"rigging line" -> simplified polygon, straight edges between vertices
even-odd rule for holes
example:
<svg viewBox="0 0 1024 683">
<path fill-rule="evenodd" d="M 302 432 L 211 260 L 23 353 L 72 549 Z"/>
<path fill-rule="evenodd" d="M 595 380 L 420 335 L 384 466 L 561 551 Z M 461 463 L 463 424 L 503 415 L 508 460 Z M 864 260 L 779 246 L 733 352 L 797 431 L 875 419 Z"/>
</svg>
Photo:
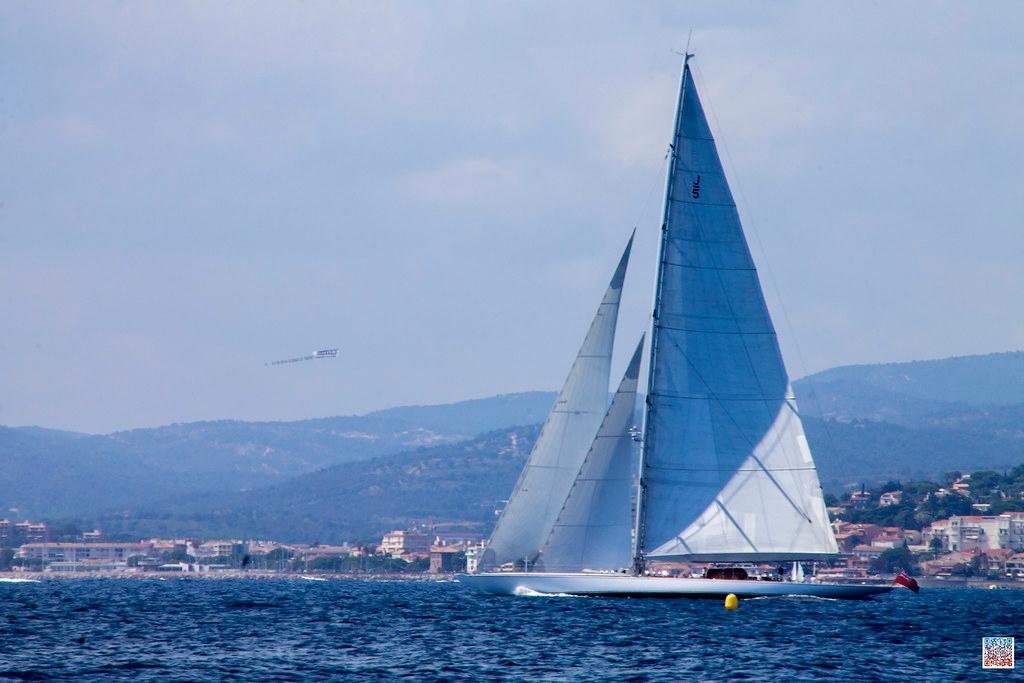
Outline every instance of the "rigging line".
<svg viewBox="0 0 1024 683">
<path fill-rule="evenodd" d="M 675 242 L 688 243 L 696 243 L 712 245 L 742 245 L 746 248 L 746 242 L 736 239 L 700 239 L 700 240 L 683 236 L 675 236 L 671 239 Z"/>
<path fill-rule="evenodd" d="M 705 266 L 691 265 L 666 261 L 666 265 L 682 269 L 697 270 L 712 270 L 728 272 L 756 272 L 755 268 L 737 268 L 714 266 Z"/>
<path fill-rule="evenodd" d="M 744 539 L 750 546 L 755 553 L 759 552 L 757 547 L 749 537 L 745 531 L 721 501 L 716 497 L 715 502 L 721 510 L 732 523 Z"/>
<path fill-rule="evenodd" d="M 767 396 L 748 344 L 746 335 L 741 333 L 740 340 L 753 377 L 762 396 L 765 396 L 765 407 L 771 410 L 770 400 Z M 716 269 L 711 271 L 713 272 L 718 283 L 724 301 L 728 309 L 729 315 L 731 320 L 736 321 L 738 327 L 741 323 L 741 319 L 736 312 L 729 289 L 726 285 L 721 271 Z M 694 213 L 694 225 L 697 237 L 703 237 L 706 233 L 702 216 L 698 213 Z M 774 326 L 771 321 L 765 304 L 765 315 L 768 329 L 774 333 Z M 757 445 L 751 444 L 751 456 L 757 461 L 760 466 L 765 467 L 754 454 Z M 698 372 L 698 374 L 710 393 L 714 393 L 710 386 Z M 790 501 L 798 511 L 807 519 L 807 515 L 792 501 Z M 773 481 L 787 499 L 790 498 L 777 482 Z M 687 361 L 693 367 L 685 353 L 680 349 Z M 742 233 L 742 224 L 738 219 L 737 214 L 737 221 Z M 718 261 L 717 255 L 712 253 L 713 260 Z M 715 396 L 715 400 L 721 405 L 721 401 Z M 737 424 L 730 414 L 730 420 Z M 756 278 L 756 268 L 753 269 Z M 728 183 L 726 182 L 726 186 L 728 189 Z M 726 413 L 729 414 L 727 408 Z"/>
<path fill-rule="evenodd" d="M 701 329 L 677 327 L 666 325 L 661 325 L 660 329 L 668 330 L 692 334 L 723 335 L 771 336 L 775 336 L 776 332 L 758 332 L 742 331 L 720 330 Z M 720 318 L 715 318 L 705 317 L 705 319 L 718 320 L 723 320 Z M 695 320 L 697 316 L 686 316 Z"/>
<path fill-rule="evenodd" d="M 543 519 L 552 519 L 553 505 L 555 502 L 554 497 L 551 493 L 555 485 L 554 481 L 550 481 L 547 487 L 548 491 L 544 505 L 544 515 Z M 562 467 L 566 439 L 568 438 L 568 425 L 563 425 L 558 444 L 556 466 Z M 542 551 L 543 545 L 534 551 L 534 559 L 536 559 L 538 553 Z M 559 511 L 563 508 L 566 501 L 562 501 Z M 554 522 L 557 523 L 557 517 L 554 517 Z"/>
<path fill-rule="evenodd" d="M 666 392 L 658 392 L 650 395 L 664 399 L 677 401 L 706 400 L 713 398 L 720 403 L 724 401 L 735 402 L 759 402 L 788 401 L 791 397 L 777 397 L 767 396 L 763 394 L 746 396 L 744 395 L 732 395 L 718 394 L 713 396 L 697 394 L 677 394 Z"/>
<path fill-rule="evenodd" d="M 793 337 L 793 343 L 803 376 L 808 377 L 808 368 L 799 339 L 784 300 L 761 237 L 760 230 L 755 227 L 756 223 L 753 216 L 752 205 L 746 195 L 735 171 L 736 167 L 724 135 L 723 129 L 711 99 L 706 102 L 718 133 L 717 146 L 722 149 L 732 171 L 733 181 L 730 186 L 734 187 L 744 206 L 745 212 L 749 218 L 747 222 L 748 232 L 752 232 L 764 264 L 766 273 L 776 299 L 783 314 L 783 318 Z M 842 463 L 818 395 L 813 385 L 808 394 L 814 403 L 821 420 L 833 458 L 837 464 Z M 705 91 L 703 74 L 699 66 L 695 64 L 691 71 L 695 70 L 701 83 L 700 89 Z M 819 476 L 819 489 L 821 487 Z"/>
<path fill-rule="evenodd" d="M 764 468 L 731 468 L 727 469 L 713 468 L 677 467 L 658 465 L 652 465 L 651 469 L 663 471 L 688 472 L 761 472 Z M 816 469 L 812 466 L 806 466 L 802 467 L 774 467 L 768 470 L 774 472 L 797 471 L 813 471 Z M 710 484 L 707 486 L 717 486 L 717 484 Z"/>
<path fill-rule="evenodd" d="M 503 523 L 506 519 L 509 508 L 513 506 L 513 501 L 521 490 L 526 490 L 525 485 L 531 467 L 530 460 L 538 444 L 543 438 L 551 420 L 550 413 L 541 428 L 531 450 L 527 455 L 526 463 L 520 473 L 512 493 L 502 509 L 495 524 L 490 536 L 487 540 L 485 547 L 487 550 L 491 550 L 491 546 L 496 538 L 500 539 L 499 531 L 503 528 Z M 492 561 L 494 554 L 492 551 Z"/>
<path fill-rule="evenodd" d="M 724 280 L 721 270 L 717 269 L 712 269 L 722 293 L 722 298 L 727 306 L 730 318 L 735 321 L 739 325 L 741 319 L 736 312 L 730 292 Z M 750 351 L 746 336 L 740 335 L 741 343 L 754 379 L 763 396 L 765 394 L 763 385 Z M 707 233 L 700 213 L 696 212 L 693 217 L 694 227 L 698 238 L 704 238 Z M 770 319 L 766 304 L 764 312 L 768 329 L 774 333 L 774 326 Z M 728 190 L 729 187 L 728 181 L 725 177 L 723 168 L 723 183 Z M 737 221 L 741 234 L 742 232 L 742 225 L 737 212 Z M 720 259 L 712 252 L 712 260 L 716 262 Z M 754 277 L 756 278 L 756 268 L 749 269 L 755 273 Z M 766 407 L 770 407 L 766 399 Z M 732 209 L 736 210 L 734 204 Z"/>
<path fill-rule="evenodd" d="M 708 390 L 709 397 L 716 402 L 740 434 L 750 447 L 750 458 L 754 460 L 772 483 L 796 511 L 809 523 L 814 523 L 809 516 L 791 497 L 788 493 L 775 478 L 756 453 L 757 446 L 750 440 L 746 432 L 740 425 L 722 401 L 720 401 L 714 391 L 681 347 L 673 342 L 673 344 L 698 378 Z"/>
<path fill-rule="evenodd" d="M 736 207 L 735 203 L 711 202 L 694 201 L 683 199 L 676 199 L 674 198 L 670 201 L 673 203 L 697 206 L 705 206 L 721 208 L 734 208 Z M 686 139 L 691 140 L 699 140 L 702 138 L 687 136 Z M 698 172 L 693 169 L 686 169 L 692 172 Z"/>
<path fill-rule="evenodd" d="M 532 469 L 537 468 L 531 461 L 535 452 L 546 436 L 550 438 L 548 429 L 553 429 L 552 419 L 556 413 L 578 413 L 582 411 L 570 411 L 560 410 L 554 407 L 548 415 L 529 454 L 525 465 L 521 471 L 509 500 L 502 510 L 487 542 L 488 548 L 496 538 L 501 539 L 499 533 L 504 527 L 504 522 L 510 514 L 509 510 L 518 506 L 513 501 L 517 500 L 520 490 L 526 490 L 524 486 Z M 581 353 L 578 352 L 556 398 L 555 407 L 567 400 L 565 393 L 569 379 L 573 376 L 581 359 Z M 613 305 L 618 306 L 621 301 L 621 286 L 620 289 L 619 301 L 607 302 L 603 299 L 598 306 L 594 317 L 588 328 L 584 339 L 584 343 L 589 339 L 591 334 L 598 325 L 598 316 L 605 306 Z M 560 454 L 566 437 L 564 424 L 558 449 Z M 545 514 L 551 511 L 551 501 L 549 496 L 545 504 Z M 604 292 L 606 297 L 611 287 Z"/>
<path fill-rule="evenodd" d="M 542 557 L 544 551 L 549 545 L 557 527 L 562 526 L 569 526 L 560 524 L 561 519 L 581 480 L 580 474 L 591 460 L 595 449 L 595 444 L 592 443 L 576 474 L 571 487 L 565 499 L 562 503 L 561 507 L 553 525 L 541 547 L 540 554 Z M 605 413 L 605 420 L 611 411 L 614 404 L 614 400 Z M 587 536 L 585 532 L 583 546 L 585 552 Z M 600 433 L 604 421 L 598 429 L 598 434 L 595 440 L 600 437 Z M 592 509 L 588 511 L 588 523 L 593 511 Z"/>
<path fill-rule="evenodd" d="M 672 540 L 678 541 L 683 547 L 686 550 L 687 554 L 693 554 L 692 549 L 683 537 L 683 532 L 674 536 Z M 661 547 L 665 547 L 663 543 Z"/>
<path fill-rule="evenodd" d="M 655 172 L 651 175 L 651 180 L 648 184 L 646 195 L 641 204 L 634 227 L 638 227 L 641 222 L 643 222 L 647 210 L 656 188 L 662 184 L 660 182 L 664 169 L 661 165 L 656 165 Z M 666 149 L 666 158 L 670 150 Z"/>
</svg>

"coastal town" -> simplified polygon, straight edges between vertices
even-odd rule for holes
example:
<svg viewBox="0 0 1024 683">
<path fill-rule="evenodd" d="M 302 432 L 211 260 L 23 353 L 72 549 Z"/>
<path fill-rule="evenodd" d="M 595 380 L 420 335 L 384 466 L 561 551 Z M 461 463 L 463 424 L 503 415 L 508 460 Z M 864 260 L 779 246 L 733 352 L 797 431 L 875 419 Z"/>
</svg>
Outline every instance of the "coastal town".
<svg viewBox="0 0 1024 683">
<path fill-rule="evenodd" d="M 130 540 L 106 537 L 101 529 L 79 532 L 37 521 L 0 519 L 0 570 L 17 574 L 40 573 L 47 576 L 184 574 L 189 576 L 307 574 L 335 574 L 442 575 L 476 570 L 485 542 L 480 532 L 452 532 L 427 525 L 388 532 L 373 542 L 349 542 L 338 545 L 286 543 L 263 539 L 148 538 Z M 904 569 L 937 581 L 975 580 L 1024 582 L 1024 466 L 1007 473 L 979 472 L 971 474 L 950 473 L 945 484 L 889 482 L 872 490 L 862 486 L 848 491 L 839 498 L 826 496 L 840 555 L 836 560 L 813 568 L 818 577 L 851 581 L 884 578 Z M 702 569 L 683 562 L 655 564 L 655 571 L 667 575 L 689 575 Z"/>
<path fill-rule="evenodd" d="M 332 545 L 283 543 L 267 540 L 168 538 L 155 538 L 127 541 L 105 537 L 100 530 L 87 531 L 73 536 L 56 534 L 47 523 L 1 519 L 0 524 L 0 570 L 18 573 L 41 572 L 50 575 L 97 573 L 124 575 L 179 574 L 208 576 L 246 571 L 256 574 L 319 573 L 372 574 L 442 574 L 473 569 L 483 542 L 478 534 L 430 534 L 423 530 L 398 530 L 385 534 L 378 543 Z"/>
</svg>

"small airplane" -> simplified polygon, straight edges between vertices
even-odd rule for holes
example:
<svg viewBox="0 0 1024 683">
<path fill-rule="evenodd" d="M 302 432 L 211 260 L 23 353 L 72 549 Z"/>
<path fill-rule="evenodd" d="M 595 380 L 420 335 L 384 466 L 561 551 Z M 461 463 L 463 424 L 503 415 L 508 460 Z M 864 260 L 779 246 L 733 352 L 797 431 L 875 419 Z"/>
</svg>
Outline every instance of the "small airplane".
<svg viewBox="0 0 1024 683">
<path fill-rule="evenodd" d="M 309 355 L 281 360 L 265 363 L 265 366 L 274 366 L 304 361 L 331 358 L 336 358 L 338 353 L 338 348 L 329 348 L 314 351 Z"/>
</svg>

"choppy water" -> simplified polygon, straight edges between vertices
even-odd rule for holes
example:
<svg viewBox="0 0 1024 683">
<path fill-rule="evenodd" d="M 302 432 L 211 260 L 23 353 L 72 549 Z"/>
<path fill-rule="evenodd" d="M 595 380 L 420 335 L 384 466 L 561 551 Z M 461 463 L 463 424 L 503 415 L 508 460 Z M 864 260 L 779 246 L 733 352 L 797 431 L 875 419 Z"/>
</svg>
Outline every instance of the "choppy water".
<svg viewBox="0 0 1024 683">
<path fill-rule="evenodd" d="M 1021 635 L 1024 630 L 1024 591 L 926 590 L 916 597 L 905 590 L 867 602 L 838 602 L 810 599 L 771 599 L 744 601 L 736 612 L 726 612 L 718 601 L 481 596 L 453 583 L 411 583 L 344 580 L 314 581 L 178 580 L 51 580 L 36 584 L 0 583 L 0 680 L 139 680 L 172 681 L 224 679 L 273 680 L 497 680 L 606 681 L 751 680 L 755 681 L 1008 680 L 1019 673 L 983 671 L 979 662 L 982 635 Z"/>
</svg>

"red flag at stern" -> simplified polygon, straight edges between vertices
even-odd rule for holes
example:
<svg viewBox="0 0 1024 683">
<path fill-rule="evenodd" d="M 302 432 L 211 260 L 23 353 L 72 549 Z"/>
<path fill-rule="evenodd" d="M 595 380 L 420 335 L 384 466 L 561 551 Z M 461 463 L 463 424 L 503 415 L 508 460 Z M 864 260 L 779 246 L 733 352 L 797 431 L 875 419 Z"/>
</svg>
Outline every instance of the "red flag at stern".
<svg viewBox="0 0 1024 683">
<path fill-rule="evenodd" d="M 907 588 L 916 594 L 920 592 L 920 587 L 918 583 L 914 578 L 910 576 L 904 571 L 900 571 L 898 575 L 895 577 L 894 582 Z"/>
</svg>

